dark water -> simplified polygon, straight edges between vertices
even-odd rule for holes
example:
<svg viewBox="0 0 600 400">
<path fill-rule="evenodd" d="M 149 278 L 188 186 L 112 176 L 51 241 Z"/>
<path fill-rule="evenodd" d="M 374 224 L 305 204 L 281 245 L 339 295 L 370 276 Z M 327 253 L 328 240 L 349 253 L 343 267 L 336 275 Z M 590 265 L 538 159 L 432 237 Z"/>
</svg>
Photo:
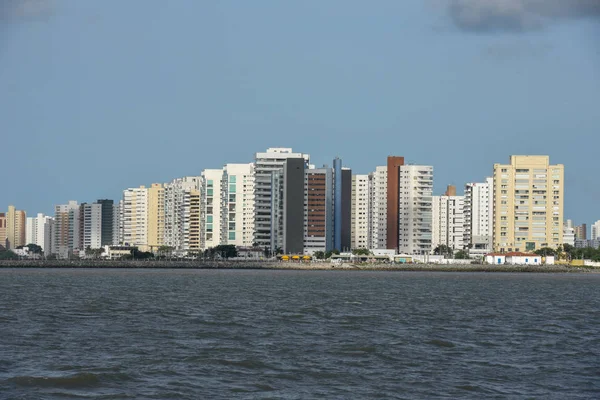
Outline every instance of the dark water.
<svg viewBox="0 0 600 400">
<path fill-rule="evenodd" d="M 127 399 L 279 398 L 288 399 L 425 398 L 600 399 L 600 275 L 576 275 L 311 271 L 105 270 L 0 270 L 0 399 L 60 399 L 64 398 Z"/>
</svg>

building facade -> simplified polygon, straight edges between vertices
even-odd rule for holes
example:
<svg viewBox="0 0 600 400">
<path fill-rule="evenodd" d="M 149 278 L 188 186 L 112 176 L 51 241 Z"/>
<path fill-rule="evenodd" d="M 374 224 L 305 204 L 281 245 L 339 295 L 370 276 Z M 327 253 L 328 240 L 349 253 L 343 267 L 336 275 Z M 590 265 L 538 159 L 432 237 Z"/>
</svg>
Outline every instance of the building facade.
<svg viewBox="0 0 600 400">
<path fill-rule="evenodd" d="M 255 154 L 254 173 L 254 198 L 255 216 L 254 243 L 261 247 L 272 248 L 274 242 L 271 234 L 273 231 L 273 223 L 272 218 L 274 214 L 272 209 L 273 201 L 273 196 L 280 193 L 280 188 L 273 188 L 273 182 L 279 182 L 279 178 L 273 176 L 274 172 L 282 174 L 282 169 L 287 159 L 300 159 L 304 161 L 304 170 L 309 162 L 309 155 L 301 153 L 294 153 L 291 148 L 270 148 L 263 152 Z"/>
<path fill-rule="evenodd" d="M 544 247 L 556 248 L 563 243 L 562 236 L 563 207 L 564 201 L 564 165 L 551 165 L 548 156 L 530 156 L 511 156 L 509 164 L 494 164 L 494 206 L 493 245 L 495 251 L 506 252 L 516 251 L 525 252 L 532 251 Z"/>
<path fill-rule="evenodd" d="M 8 244 L 7 243 L 7 220 L 6 213 L 0 213 L 0 249 L 7 249 Z"/>
<path fill-rule="evenodd" d="M 369 219 L 370 213 L 370 191 L 371 181 L 368 175 L 352 175 L 351 226 L 351 249 L 369 249 L 369 227 L 370 223 Z"/>
<path fill-rule="evenodd" d="M 221 188 L 224 174 L 222 169 L 205 169 L 201 175 L 201 195 L 200 248 L 205 249 L 213 248 L 223 243 L 221 235 L 222 231 L 221 226 L 222 220 L 221 216 L 222 212 L 222 203 Z"/>
<path fill-rule="evenodd" d="M 369 228 L 369 249 L 387 249 L 387 166 L 378 166 L 374 172 L 370 174 L 370 179 L 371 183 L 370 188 L 370 205 L 371 203 L 369 218 L 370 227 Z"/>
<path fill-rule="evenodd" d="M 600 220 L 597 221 L 591 225 L 591 235 L 590 239 L 594 240 L 600 238 Z"/>
<path fill-rule="evenodd" d="M 304 212 L 304 253 L 311 255 L 318 251 L 325 251 L 333 250 L 334 246 L 333 240 L 334 234 L 334 195 L 333 191 L 334 183 L 334 171 L 330 168 L 324 167 L 307 169 L 305 173 Z"/>
<path fill-rule="evenodd" d="M 145 251 L 149 250 L 148 243 L 148 190 L 144 185 L 137 188 L 130 188 L 123 191 L 123 207 L 122 211 L 123 243 L 125 245 L 138 247 L 140 250 Z"/>
<path fill-rule="evenodd" d="M 432 209 L 433 218 L 432 225 L 432 247 L 434 250 L 437 246 L 444 245 L 455 251 L 465 249 L 464 236 L 464 228 L 465 224 L 464 217 L 464 196 L 448 195 L 442 196 L 433 196 Z"/>
<path fill-rule="evenodd" d="M 53 254 L 56 254 L 58 258 L 66 259 L 71 257 L 75 252 L 79 250 L 80 238 L 80 205 L 75 201 L 70 201 L 66 204 L 60 205 L 55 205 L 54 228 L 52 236 L 53 241 L 52 250 Z"/>
<path fill-rule="evenodd" d="M 43 213 L 38 213 L 36 217 L 28 217 L 26 224 L 26 244 L 35 244 L 41 247 L 45 255 L 49 255 L 52 254 L 52 235 L 54 220 L 52 217 L 44 215 Z"/>
<path fill-rule="evenodd" d="M 157 251 L 160 247 L 164 245 L 165 235 L 165 189 L 163 185 L 158 183 L 153 183 L 148 189 L 148 216 L 147 220 L 148 230 L 148 246 L 151 251 Z"/>
<path fill-rule="evenodd" d="M 493 248 L 493 218 L 494 214 L 493 201 L 493 177 L 487 177 L 484 182 L 478 183 L 469 183 L 465 185 L 464 206 L 463 210 L 465 223 L 464 228 L 464 244 L 469 250 L 470 256 L 482 257 L 486 254 L 491 252 Z"/>
<path fill-rule="evenodd" d="M 583 223 L 583 224 L 574 227 L 574 229 L 576 239 L 587 240 L 587 224 Z"/>
<path fill-rule="evenodd" d="M 77 247 L 81 250 L 92 249 L 98 249 L 102 247 L 102 204 L 96 203 L 82 203 L 79 208 L 80 214 L 79 220 L 80 226 L 79 246 Z"/>
<path fill-rule="evenodd" d="M 26 215 L 25 211 L 18 210 L 12 205 L 10 205 L 6 214 L 6 239 L 7 249 L 15 249 L 18 247 L 26 245 Z"/>
<path fill-rule="evenodd" d="M 399 236 L 400 232 L 399 225 L 400 218 L 399 213 L 400 207 L 400 203 L 401 167 L 404 166 L 404 157 L 392 156 L 388 156 L 387 161 L 387 174 L 386 203 L 386 249 L 392 249 L 398 251 L 400 241 Z"/>
<path fill-rule="evenodd" d="M 400 167 L 399 227 L 399 253 L 408 254 L 429 254 L 432 250 L 432 231 L 433 205 L 432 201 L 433 183 L 433 167 L 422 165 L 405 165 Z"/>
<path fill-rule="evenodd" d="M 101 226 L 102 235 L 101 238 L 101 246 L 113 245 L 114 217 L 114 201 L 109 199 L 100 199 L 95 202 L 101 205 L 101 219 L 102 217 Z"/>
</svg>

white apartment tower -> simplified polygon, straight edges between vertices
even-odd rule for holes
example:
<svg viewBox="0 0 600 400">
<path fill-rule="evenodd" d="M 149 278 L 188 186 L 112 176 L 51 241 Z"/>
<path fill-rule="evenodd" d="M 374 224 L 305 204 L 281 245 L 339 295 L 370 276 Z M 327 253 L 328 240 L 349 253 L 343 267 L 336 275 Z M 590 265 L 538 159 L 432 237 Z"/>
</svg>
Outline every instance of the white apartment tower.
<svg viewBox="0 0 600 400">
<path fill-rule="evenodd" d="M 432 249 L 432 215 L 433 167 L 422 165 L 400 165 L 399 206 L 399 252 L 406 254 L 429 254 Z"/>
<path fill-rule="evenodd" d="M 220 196 L 222 205 L 220 218 L 221 222 L 221 244 L 225 244 L 248 247 L 252 246 L 254 239 L 254 216 L 255 212 L 254 201 L 254 164 L 250 163 L 246 164 L 226 164 L 223 169 Z"/>
<path fill-rule="evenodd" d="M 600 219 L 593 224 L 591 226 L 591 240 L 595 240 L 599 238 L 600 238 Z"/>
<path fill-rule="evenodd" d="M 27 217 L 26 224 L 26 244 L 35 244 L 41 247 L 45 255 L 48 255 L 52 253 L 52 234 L 54 221 L 54 217 L 46 216 L 42 213 L 38 213 L 36 217 Z"/>
<path fill-rule="evenodd" d="M 493 233 L 493 178 L 487 177 L 483 183 L 469 183 L 465 185 L 464 214 L 464 245 L 469 248 L 469 254 L 473 256 L 482 256 L 492 251 Z"/>
<path fill-rule="evenodd" d="M 80 207 L 81 229 L 80 239 L 81 247 L 81 251 L 89 248 L 94 249 L 102 248 L 102 204 L 98 203 L 83 203 Z"/>
<path fill-rule="evenodd" d="M 432 248 L 434 249 L 440 245 L 444 245 L 455 251 L 464 249 L 464 196 L 433 196 L 433 204 L 432 211 L 433 215 L 432 232 Z"/>
<path fill-rule="evenodd" d="M 369 249 L 387 249 L 387 166 L 378 166 L 374 172 L 369 175 L 371 184 L 369 185 L 370 192 L 369 196 L 370 200 L 370 205 L 368 217 L 369 226 L 368 245 Z"/>
<path fill-rule="evenodd" d="M 224 174 L 222 169 L 206 169 L 201 173 L 200 215 L 200 248 L 204 250 L 215 247 L 222 244 L 221 216 L 222 208 L 221 188 Z"/>
<path fill-rule="evenodd" d="M 254 173 L 254 203 L 255 217 L 254 222 L 255 226 L 254 231 L 254 243 L 261 247 L 266 247 L 270 248 L 272 245 L 272 199 L 273 187 L 272 189 L 273 173 L 281 171 L 287 158 L 304 158 L 306 164 L 309 164 L 309 155 L 301 153 L 294 153 L 291 148 L 270 148 L 263 152 L 255 154 Z"/>
<path fill-rule="evenodd" d="M 148 195 L 147 188 L 141 186 L 138 188 L 130 188 L 123 191 L 122 228 L 123 226 L 123 244 L 131 246 L 137 246 L 142 250 L 146 250 L 147 246 L 147 227 L 148 205 Z"/>
<path fill-rule="evenodd" d="M 351 245 L 352 249 L 369 248 L 370 203 L 371 180 L 369 175 L 352 175 L 352 182 L 351 219 Z"/>
</svg>

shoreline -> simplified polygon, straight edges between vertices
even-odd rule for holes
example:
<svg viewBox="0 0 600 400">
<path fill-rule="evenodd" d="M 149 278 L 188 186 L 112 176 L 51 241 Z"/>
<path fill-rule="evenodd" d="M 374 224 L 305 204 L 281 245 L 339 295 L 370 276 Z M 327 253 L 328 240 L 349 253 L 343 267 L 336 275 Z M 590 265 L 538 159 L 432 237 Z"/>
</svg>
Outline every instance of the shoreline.
<svg viewBox="0 0 600 400">
<path fill-rule="evenodd" d="M 171 261 L 159 260 L 78 260 L 74 261 L 56 260 L 0 260 L 0 269 L 15 268 L 92 269 L 219 269 L 285 270 L 320 271 L 326 270 L 333 271 L 337 270 L 352 271 L 418 271 L 441 272 L 510 272 L 563 273 L 600 273 L 600 268 L 559 265 L 500 265 L 478 264 L 351 264 L 347 263 L 335 264 L 323 262 L 299 263 L 295 262 L 251 261 L 213 261 L 207 262 L 186 260 Z"/>
</svg>

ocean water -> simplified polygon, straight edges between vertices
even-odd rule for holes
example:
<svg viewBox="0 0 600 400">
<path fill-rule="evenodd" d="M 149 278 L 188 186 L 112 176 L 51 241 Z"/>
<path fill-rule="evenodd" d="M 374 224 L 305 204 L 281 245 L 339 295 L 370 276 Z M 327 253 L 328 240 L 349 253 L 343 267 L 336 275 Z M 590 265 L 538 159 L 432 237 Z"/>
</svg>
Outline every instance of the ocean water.
<svg viewBox="0 0 600 400">
<path fill-rule="evenodd" d="M 371 399 L 480 398 L 503 399 L 600 399 L 600 274 L 516 274 L 329 271 L 195 270 L 9 270 L 0 270 L 0 399 L 231 399 Z"/>
</svg>

